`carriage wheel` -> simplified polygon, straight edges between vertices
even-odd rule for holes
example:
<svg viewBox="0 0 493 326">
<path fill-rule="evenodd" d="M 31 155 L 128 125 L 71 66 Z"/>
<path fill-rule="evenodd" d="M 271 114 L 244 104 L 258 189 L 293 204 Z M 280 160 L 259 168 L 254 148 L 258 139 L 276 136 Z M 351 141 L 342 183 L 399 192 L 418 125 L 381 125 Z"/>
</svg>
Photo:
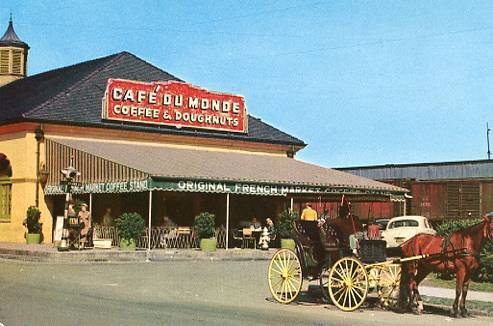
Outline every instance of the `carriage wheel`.
<svg viewBox="0 0 493 326">
<path fill-rule="evenodd" d="M 378 296 L 380 300 L 380 304 L 386 308 L 394 308 L 398 305 L 400 287 L 401 271 L 401 264 L 390 264 L 382 267 L 379 277 L 378 288 Z"/>
<path fill-rule="evenodd" d="M 344 311 L 355 311 L 364 301 L 368 292 L 368 276 L 364 267 L 360 261 L 351 257 L 345 257 L 338 260 L 333 266 L 329 274 L 329 281 L 328 292 L 333 303 L 340 309 Z"/>
<path fill-rule="evenodd" d="M 324 263 L 319 276 L 320 290 L 322 295 L 322 299 L 324 303 L 331 303 L 331 299 L 328 290 L 329 278 L 329 274 L 332 266 L 332 262 L 329 260 Z"/>
<path fill-rule="evenodd" d="M 302 271 L 299 259 L 293 251 L 286 249 L 279 249 L 274 255 L 269 265 L 268 274 L 268 278 L 270 291 L 275 300 L 281 303 L 288 304 L 297 298 L 302 286 Z"/>
</svg>

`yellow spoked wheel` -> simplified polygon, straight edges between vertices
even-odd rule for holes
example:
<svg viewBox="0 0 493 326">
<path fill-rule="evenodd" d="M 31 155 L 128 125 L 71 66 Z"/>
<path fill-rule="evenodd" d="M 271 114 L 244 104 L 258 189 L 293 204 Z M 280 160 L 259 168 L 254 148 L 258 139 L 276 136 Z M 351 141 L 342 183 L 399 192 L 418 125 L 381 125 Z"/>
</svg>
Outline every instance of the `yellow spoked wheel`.
<svg viewBox="0 0 493 326">
<path fill-rule="evenodd" d="M 344 311 L 355 311 L 364 301 L 368 292 L 368 276 L 364 267 L 360 261 L 351 257 L 344 257 L 337 261 L 333 266 L 329 274 L 329 280 L 328 289 L 331 300 L 338 308 Z"/>
<path fill-rule="evenodd" d="M 268 274 L 268 278 L 270 291 L 275 300 L 281 303 L 286 304 L 291 302 L 297 298 L 302 286 L 302 271 L 300 261 L 294 252 L 288 249 L 281 249 L 275 253 L 269 265 Z"/>
<path fill-rule="evenodd" d="M 390 264 L 388 265 L 382 266 L 379 277 L 378 288 L 378 296 L 380 300 L 381 305 L 386 308 L 394 308 L 398 305 L 400 287 L 401 269 L 401 264 Z"/>
</svg>

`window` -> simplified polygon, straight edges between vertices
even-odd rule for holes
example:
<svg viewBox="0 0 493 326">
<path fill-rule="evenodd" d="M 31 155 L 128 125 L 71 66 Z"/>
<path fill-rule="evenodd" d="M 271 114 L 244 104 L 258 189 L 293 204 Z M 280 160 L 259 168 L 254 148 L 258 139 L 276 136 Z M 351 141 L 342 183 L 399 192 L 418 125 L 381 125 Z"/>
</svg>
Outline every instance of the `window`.
<svg viewBox="0 0 493 326">
<path fill-rule="evenodd" d="M 393 222 L 390 228 L 411 227 L 418 227 L 419 225 L 418 221 L 412 220 L 399 220 L 394 222 Z"/>
<path fill-rule="evenodd" d="M 0 221 L 10 221 L 11 213 L 11 192 L 12 184 L 10 178 L 0 178 Z"/>
<path fill-rule="evenodd" d="M 12 73 L 17 74 L 22 74 L 22 66 L 21 62 L 22 58 L 22 51 L 20 50 L 13 50 L 12 53 Z"/>
<path fill-rule="evenodd" d="M 9 73 L 9 50 L 0 50 L 0 73 Z"/>
</svg>

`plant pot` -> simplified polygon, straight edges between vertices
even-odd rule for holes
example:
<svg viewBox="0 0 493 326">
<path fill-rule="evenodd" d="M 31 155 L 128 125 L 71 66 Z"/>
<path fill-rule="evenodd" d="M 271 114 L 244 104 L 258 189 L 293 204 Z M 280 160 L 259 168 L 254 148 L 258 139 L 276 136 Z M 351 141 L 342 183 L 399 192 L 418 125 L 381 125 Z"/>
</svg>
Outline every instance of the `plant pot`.
<svg viewBox="0 0 493 326">
<path fill-rule="evenodd" d="M 296 245 L 294 240 L 292 239 L 281 239 L 281 248 L 285 249 L 289 249 L 294 251 Z"/>
<path fill-rule="evenodd" d="M 121 239 L 120 242 L 120 250 L 125 251 L 135 251 L 136 249 L 136 241 L 133 239 L 128 239 L 130 240 L 125 239 Z"/>
<path fill-rule="evenodd" d="M 200 248 L 202 251 L 211 252 L 216 251 L 217 242 L 216 238 L 203 238 L 205 239 L 200 239 L 200 243 L 199 244 Z"/>
<path fill-rule="evenodd" d="M 26 233 L 26 243 L 29 244 L 40 244 L 41 240 L 41 235 L 39 234 L 32 234 L 28 233 L 27 235 Z"/>
</svg>

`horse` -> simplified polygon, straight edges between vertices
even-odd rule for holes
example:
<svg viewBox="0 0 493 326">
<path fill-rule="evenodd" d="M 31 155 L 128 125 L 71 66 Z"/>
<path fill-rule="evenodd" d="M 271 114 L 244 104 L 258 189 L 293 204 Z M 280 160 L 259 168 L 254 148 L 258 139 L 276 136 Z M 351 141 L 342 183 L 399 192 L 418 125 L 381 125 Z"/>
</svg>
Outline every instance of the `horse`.
<svg viewBox="0 0 493 326">
<path fill-rule="evenodd" d="M 458 313 L 458 306 L 463 317 L 468 315 L 465 303 L 468 289 L 472 275 L 479 268 L 480 262 L 479 256 L 480 252 L 487 241 L 493 241 L 493 211 L 484 216 L 482 221 L 479 223 L 459 231 L 454 232 L 447 237 L 435 236 L 427 234 L 419 234 L 408 240 L 401 245 L 401 258 L 425 255 L 424 258 L 404 263 L 403 266 L 401 282 L 408 282 L 403 284 L 403 288 L 408 290 L 408 308 L 410 310 L 415 298 L 417 299 L 417 313 L 421 314 L 423 310 L 422 300 L 418 290 L 418 286 L 423 279 L 431 272 L 438 272 L 451 271 L 456 273 L 456 296 L 452 308 L 452 316 L 457 317 Z"/>
</svg>

